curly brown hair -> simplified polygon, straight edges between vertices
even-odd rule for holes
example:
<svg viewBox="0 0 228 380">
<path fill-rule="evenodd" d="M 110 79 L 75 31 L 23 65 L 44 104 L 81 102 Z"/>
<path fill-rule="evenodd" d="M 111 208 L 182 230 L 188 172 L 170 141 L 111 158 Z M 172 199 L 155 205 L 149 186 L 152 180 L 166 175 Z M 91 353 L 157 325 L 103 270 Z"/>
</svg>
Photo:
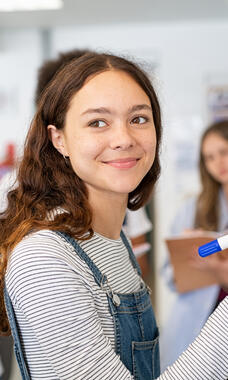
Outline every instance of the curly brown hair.
<svg viewBox="0 0 228 380">
<path fill-rule="evenodd" d="M 147 201 L 160 172 L 159 153 L 159 148 L 161 137 L 161 118 L 159 102 L 153 87 L 146 74 L 135 64 L 123 58 L 108 54 L 88 53 L 77 59 L 72 60 L 62 68 L 46 87 L 39 101 L 36 114 L 32 122 L 25 143 L 24 154 L 18 170 L 17 187 L 8 193 L 8 207 L 0 216 L 1 285 L 0 294 L 0 331 L 4 334 L 9 334 L 9 327 L 4 306 L 3 291 L 5 274 L 9 252 L 17 245 L 22 238 L 30 232 L 43 229 L 60 230 L 65 232 L 76 238 L 90 238 L 93 233 L 91 224 L 92 220 L 92 212 L 89 204 L 86 186 L 73 170 L 69 161 L 65 161 L 63 156 L 55 149 L 49 138 L 47 126 L 54 125 L 60 130 L 64 128 L 65 118 L 72 98 L 90 76 L 109 70 L 120 70 L 125 72 L 136 81 L 149 97 L 152 106 L 157 142 L 155 159 L 151 168 L 136 189 L 129 194 L 128 201 L 128 208 L 135 210 L 144 205 Z M 59 206 L 67 212 L 57 215 L 54 219 L 47 218 L 47 213 Z"/>
<path fill-rule="evenodd" d="M 228 141 L 228 120 L 222 120 L 224 121 L 217 122 L 208 127 L 204 132 L 201 139 L 200 153 L 199 166 L 202 189 L 197 201 L 197 206 L 195 220 L 195 228 L 201 228 L 207 230 L 217 231 L 218 227 L 219 214 L 218 203 L 219 191 L 222 185 L 214 179 L 208 172 L 206 168 L 205 161 L 202 152 L 202 147 L 204 142 L 206 138 L 209 134 L 216 134 Z"/>
<path fill-rule="evenodd" d="M 78 58 L 79 58 L 83 55 L 90 52 L 90 50 L 86 49 L 76 49 L 61 53 L 56 57 L 58 58 L 48 60 L 44 62 L 40 68 L 39 67 L 37 78 L 37 84 L 35 92 L 35 104 L 38 105 L 39 100 L 41 96 L 44 91 L 46 86 L 53 78 L 61 68 L 72 60 Z"/>
</svg>

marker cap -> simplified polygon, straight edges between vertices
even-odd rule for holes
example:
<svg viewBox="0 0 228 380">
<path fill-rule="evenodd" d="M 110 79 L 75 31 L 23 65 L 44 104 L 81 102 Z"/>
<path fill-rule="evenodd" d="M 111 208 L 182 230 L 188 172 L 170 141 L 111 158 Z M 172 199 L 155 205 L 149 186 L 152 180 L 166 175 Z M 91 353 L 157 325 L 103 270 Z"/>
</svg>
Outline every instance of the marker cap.
<svg viewBox="0 0 228 380">
<path fill-rule="evenodd" d="M 222 250 L 217 240 L 214 240 L 206 244 L 199 247 L 198 252 L 201 257 L 205 257 Z"/>
</svg>

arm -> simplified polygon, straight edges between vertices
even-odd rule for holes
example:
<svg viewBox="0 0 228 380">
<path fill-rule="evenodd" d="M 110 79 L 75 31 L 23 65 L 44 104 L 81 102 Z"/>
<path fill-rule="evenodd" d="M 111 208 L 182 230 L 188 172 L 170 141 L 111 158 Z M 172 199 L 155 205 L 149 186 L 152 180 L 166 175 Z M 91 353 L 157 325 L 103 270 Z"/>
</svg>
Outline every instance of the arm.
<svg viewBox="0 0 228 380">
<path fill-rule="evenodd" d="M 196 380 L 200 379 L 207 380 L 227 380 L 228 376 L 228 327 L 228 296 L 220 304 L 215 311 L 210 317 L 198 336 L 195 340 L 173 365 L 167 368 L 167 369 L 159 378 L 159 380 Z"/>
<path fill-rule="evenodd" d="M 8 277 L 7 286 L 13 302 L 20 308 L 36 336 L 40 346 L 57 377 L 62 380 L 91 379 L 132 379 L 131 375 L 115 353 L 108 338 L 104 335 L 95 303 L 95 291 L 91 289 L 90 274 L 85 264 L 75 257 L 75 252 L 68 252 L 65 245 L 57 238 L 52 239 L 45 237 L 45 239 L 37 239 L 25 240 L 15 250 Z M 12 275 L 17 286 L 12 289 L 9 280 Z"/>
</svg>

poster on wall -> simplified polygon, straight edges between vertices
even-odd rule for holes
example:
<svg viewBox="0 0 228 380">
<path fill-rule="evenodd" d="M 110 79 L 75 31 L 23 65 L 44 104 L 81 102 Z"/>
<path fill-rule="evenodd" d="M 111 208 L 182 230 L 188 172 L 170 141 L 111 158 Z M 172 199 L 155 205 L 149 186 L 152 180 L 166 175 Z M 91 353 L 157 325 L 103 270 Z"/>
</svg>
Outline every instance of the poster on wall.
<svg viewBox="0 0 228 380">
<path fill-rule="evenodd" d="M 226 119 L 228 119 L 228 81 L 226 84 L 222 85 L 215 86 L 210 86 L 208 90 L 208 106 L 209 118 L 210 122 L 214 122 Z"/>
<path fill-rule="evenodd" d="M 207 75 L 206 82 L 206 110 L 208 122 L 209 124 L 226 119 L 228 119 L 228 72 L 218 72 L 216 73 L 212 73 Z"/>
</svg>

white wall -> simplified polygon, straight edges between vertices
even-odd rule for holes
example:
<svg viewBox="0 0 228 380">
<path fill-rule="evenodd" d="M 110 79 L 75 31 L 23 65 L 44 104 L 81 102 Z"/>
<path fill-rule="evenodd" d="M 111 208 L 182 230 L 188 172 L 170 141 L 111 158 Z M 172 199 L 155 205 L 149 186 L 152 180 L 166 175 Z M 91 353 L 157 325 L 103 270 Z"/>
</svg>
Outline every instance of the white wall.
<svg viewBox="0 0 228 380">
<path fill-rule="evenodd" d="M 11 142 L 16 143 L 18 146 L 22 144 L 25 134 L 30 122 L 33 112 L 33 99 L 36 77 L 37 73 L 37 69 L 41 61 L 41 50 L 40 35 L 38 30 L 2 30 L 0 32 L 0 126 L 1 130 L 0 139 L 0 146 L 3 147 L 6 143 Z M 4 153 L 1 148 L 0 160 Z"/>
</svg>

